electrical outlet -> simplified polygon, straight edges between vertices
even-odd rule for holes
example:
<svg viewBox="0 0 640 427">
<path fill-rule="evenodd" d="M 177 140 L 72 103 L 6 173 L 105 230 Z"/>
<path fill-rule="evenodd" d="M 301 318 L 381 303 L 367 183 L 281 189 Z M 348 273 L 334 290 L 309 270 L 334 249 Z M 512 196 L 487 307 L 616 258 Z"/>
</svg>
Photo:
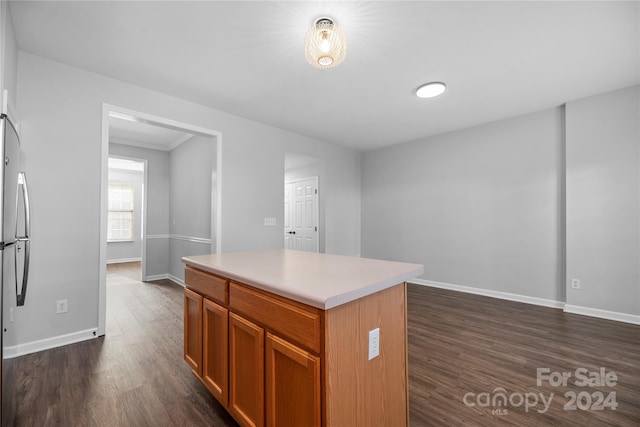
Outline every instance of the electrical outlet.
<svg viewBox="0 0 640 427">
<path fill-rule="evenodd" d="M 379 355 L 380 347 L 380 336 L 379 332 L 381 331 L 377 327 L 376 329 L 369 331 L 369 343 L 368 356 L 368 360 L 371 360 Z"/>
<path fill-rule="evenodd" d="M 68 309 L 68 302 L 67 298 L 62 300 L 57 300 L 56 303 L 56 314 L 58 314 L 67 313 Z"/>
<path fill-rule="evenodd" d="M 571 288 L 577 290 L 581 289 L 581 284 L 579 279 L 571 279 Z"/>
</svg>

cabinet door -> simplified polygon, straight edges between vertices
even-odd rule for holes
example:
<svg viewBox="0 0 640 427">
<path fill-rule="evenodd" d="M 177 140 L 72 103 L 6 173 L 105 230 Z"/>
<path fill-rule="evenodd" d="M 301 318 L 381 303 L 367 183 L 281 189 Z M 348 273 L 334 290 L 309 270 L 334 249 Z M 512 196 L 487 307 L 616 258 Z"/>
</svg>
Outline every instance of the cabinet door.
<svg viewBox="0 0 640 427">
<path fill-rule="evenodd" d="M 229 409 L 242 426 L 262 427 L 264 423 L 264 329 L 233 313 L 229 313 L 229 363 L 230 367 L 229 374 Z"/>
<path fill-rule="evenodd" d="M 203 302 L 203 379 L 206 386 L 209 390 L 222 404 L 226 406 L 228 402 L 228 310 L 221 306 L 205 298 Z"/>
<path fill-rule="evenodd" d="M 202 302 L 203 298 L 200 295 L 185 288 L 184 293 L 184 359 L 199 376 L 202 377 Z"/>
<path fill-rule="evenodd" d="M 321 426 L 320 375 L 320 358 L 268 332 L 266 342 L 266 407 L 267 427 L 274 427 Z"/>
</svg>

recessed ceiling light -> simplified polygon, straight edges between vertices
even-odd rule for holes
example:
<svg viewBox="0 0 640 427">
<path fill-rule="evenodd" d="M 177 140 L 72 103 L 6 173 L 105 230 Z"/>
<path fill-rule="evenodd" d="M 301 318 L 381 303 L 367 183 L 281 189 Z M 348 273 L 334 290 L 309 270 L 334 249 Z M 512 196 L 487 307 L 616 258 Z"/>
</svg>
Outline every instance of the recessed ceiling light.
<svg viewBox="0 0 640 427">
<path fill-rule="evenodd" d="M 435 97 L 444 93 L 446 89 L 446 85 L 441 82 L 430 82 L 419 87 L 416 91 L 416 95 L 421 98 L 430 98 Z"/>
</svg>

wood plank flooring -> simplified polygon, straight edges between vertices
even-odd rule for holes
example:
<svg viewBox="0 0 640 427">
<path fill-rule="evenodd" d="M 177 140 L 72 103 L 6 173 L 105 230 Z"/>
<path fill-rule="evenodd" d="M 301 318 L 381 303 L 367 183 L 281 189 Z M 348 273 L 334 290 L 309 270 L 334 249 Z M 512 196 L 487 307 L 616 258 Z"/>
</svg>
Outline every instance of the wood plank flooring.
<svg viewBox="0 0 640 427">
<path fill-rule="evenodd" d="M 640 326 L 569 314 L 560 310 L 409 284 L 408 306 L 410 413 L 412 426 L 464 425 L 483 426 L 506 425 L 523 426 L 563 425 L 572 426 L 640 426 Z M 590 377 L 602 368 L 615 373 L 617 377 L 616 386 L 583 386 L 582 376 Z M 565 386 L 543 379 L 541 386 L 537 384 L 537 368 L 549 368 L 548 374 L 555 380 L 555 374 L 570 373 Z M 565 404 L 571 403 L 564 393 L 575 393 L 577 403 L 574 410 L 565 409 Z M 493 398 L 501 392 L 508 398 L 505 406 L 493 405 Z M 611 393 L 615 393 L 616 410 L 611 410 L 604 400 Z M 602 409 L 592 409 L 599 399 L 602 392 Z M 576 378 L 576 369 L 585 368 L 585 372 L 579 371 Z M 549 403 L 546 411 L 543 399 Z"/>
<path fill-rule="evenodd" d="M 16 426 L 132 426 L 233 426 L 237 425 L 196 378 L 183 360 L 183 309 L 182 288 L 170 281 L 141 282 L 139 264 L 109 265 L 107 281 L 107 320 L 105 337 L 17 358 L 16 362 L 19 402 Z"/>
<path fill-rule="evenodd" d="M 447 425 L 499 425 L 640 426 L 640 326 L 565 314 L 561 311 L 466 294 L 409 285 L 408 299 L 410 423 L 412 427 Z M 183 314 L 182 288 L 169 281 L 141 282 L 137 264 L 122 264 L 108 267 L 107 333 L 106 337 L 13 359 L 19 374 L 16 382 L 19 402 L 16 426 L 233 426 L 237 425 L 194 376 L 182 358 Z M 578 368 L 585 368 L 592 373 L 602 368 L 616 373 L 618 379 L 614 387 L 576 387 L 574 377 L 569 378 L 567 387 L 551 387 L 546 380 L 540 387 L 536 385 L 536 368 L 549 368 L 551 372 L 574 372 Z M 565 392 L 616 392 L 617 409 L 564 411 Z M 548 411 L 541 413 L 542 403 L 525 410 L 517 398 L 542 393 L 547 400 L 551 392 L 555 394 Z M 499 386 L 512 401 L 501 407 L 482 406 L 487 396 L 491 399 Z M 583 394 L 582 407 L 588 402 Z M 491 411 L 500 408 L 503 415 Z"/>
</svg>

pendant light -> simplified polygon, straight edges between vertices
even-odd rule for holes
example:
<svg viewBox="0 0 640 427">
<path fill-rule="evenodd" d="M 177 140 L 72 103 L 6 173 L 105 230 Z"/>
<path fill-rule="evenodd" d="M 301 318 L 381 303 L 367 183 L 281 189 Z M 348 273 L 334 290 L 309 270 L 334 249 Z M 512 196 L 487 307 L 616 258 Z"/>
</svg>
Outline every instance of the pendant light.
<svg viewBox="0 0 640 427">
<path fill-rule="evenodd" d="M 322 17 L 315 20 L 313 25 L 308 32 L 305 39 L 305 57 L 308 62 L 315 67 L 322 69 L 335 67 L 344 61 L 346 54 L 346 41 L 344 35 L 340 29 L 331 18 Z"/>
</svg>

